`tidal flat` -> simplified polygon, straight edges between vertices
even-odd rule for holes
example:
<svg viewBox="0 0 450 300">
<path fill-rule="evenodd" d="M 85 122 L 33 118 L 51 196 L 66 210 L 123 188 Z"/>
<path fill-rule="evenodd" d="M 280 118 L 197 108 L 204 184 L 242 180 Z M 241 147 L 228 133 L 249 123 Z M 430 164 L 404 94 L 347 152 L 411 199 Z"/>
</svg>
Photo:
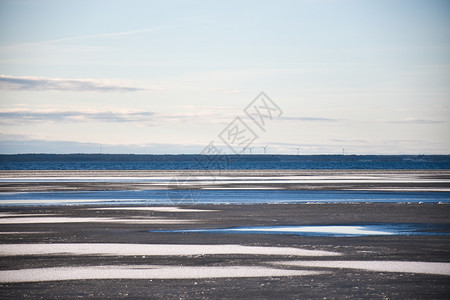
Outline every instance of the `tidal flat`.
<svg viewBox="0 0 450 300">
<path fill-rule="evenodd" d="M 347 297 L 444 299 L 449 297 L 450 261 L 450 183 L 449 171 L 443 170 L 321 170 L 225 171 L 205 174 L 199 171 L 6 171 L 0 172 L 0 293 L 2 298 L 114 297 L 195 298 L 341 298 Z"/>
</svg>

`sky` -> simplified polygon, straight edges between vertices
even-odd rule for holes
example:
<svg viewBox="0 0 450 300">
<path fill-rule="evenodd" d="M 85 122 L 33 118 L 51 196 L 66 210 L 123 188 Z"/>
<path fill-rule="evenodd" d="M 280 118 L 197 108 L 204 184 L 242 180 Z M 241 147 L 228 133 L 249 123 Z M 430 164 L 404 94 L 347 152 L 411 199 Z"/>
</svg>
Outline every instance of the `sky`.
<svg viewBox="0 0 450 300">
<path fill-rule="evenodd" d="M 265 145 L 267 154 L 365 154 L 450 154 L 450 1 L 376 0 L 177 1 L 41 0 L 0 0 L 0 153 L 124 153 L 155 154 L 206 153 L 211 145 L 224 153 L 244 153 L 263 154 Z M 251 139 L 232 140 L 231 129 L 252 133 Z M 259 126 L 249 111 L 256 107 L 265 118 L 264 127 Z"/>
</svg>

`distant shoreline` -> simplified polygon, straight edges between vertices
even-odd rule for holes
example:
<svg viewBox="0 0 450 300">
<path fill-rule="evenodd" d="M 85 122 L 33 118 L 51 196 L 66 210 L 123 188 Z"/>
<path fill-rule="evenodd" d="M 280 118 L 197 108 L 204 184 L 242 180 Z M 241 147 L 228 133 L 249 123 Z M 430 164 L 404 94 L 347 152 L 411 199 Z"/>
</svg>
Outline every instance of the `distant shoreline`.
<svg viewBox="0 0 450 300">
<path fill-rule="evenodd" d="M 389 169 L 397 170 L 404 169 L 450 169 L 450 155 L 310 155 L 248 154 L 216 155 L 188 154 L 1 154 L 0 159 L 0 170 L 234 170 L 258 170 L 262 169 L 281 170 L 295 169 L 299 170 L 310 169 Z"/>
<path fill-rule="evenodd" d="M 47 156 L 76 157 L 84 156 L 86 157 L 93 156 L 97 157 L 101 156 L 144 157 L 153 157 L 151 156 L 159 157 L 163 156 L 174 157 L 185 157 L 208 156 L 230 156 L 241 157 L 245 156 L 260 157 L 356 157 L 410 157 L 414 158 L 433 157 L 450 157 L 450 154 L 297 154 L 247 154 L 238 154 L 234 153 L 230 154 L 158 154 L 146 154 L 124 153 L 49 153 L 0 153 L 0 158 L 5 157 L 43 157 Z"/>
</svg>

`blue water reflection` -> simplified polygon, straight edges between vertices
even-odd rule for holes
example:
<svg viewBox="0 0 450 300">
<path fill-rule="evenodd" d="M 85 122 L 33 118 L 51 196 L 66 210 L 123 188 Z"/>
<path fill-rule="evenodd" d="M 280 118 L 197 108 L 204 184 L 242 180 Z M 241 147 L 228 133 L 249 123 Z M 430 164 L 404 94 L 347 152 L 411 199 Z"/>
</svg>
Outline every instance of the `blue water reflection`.
<svg viewBox="0 0 450 300">
<path fill-rule="evenodd" d="M 267 226 L 245 227 L 220 228 L 216 229 L 171 230 L 150 231 L 154 232 L 193 233 L 213 233 L 236 234 L 280 234 L 306 236 L 331 236 L 340 237 L 363 236 L 368 236 L 413 235 L 450 235 L 450 224 L 431 224 L 409 223 L 380 223 L 378 224 L 325 225 L 309 225 L 287 226 Z"/>
</svg>

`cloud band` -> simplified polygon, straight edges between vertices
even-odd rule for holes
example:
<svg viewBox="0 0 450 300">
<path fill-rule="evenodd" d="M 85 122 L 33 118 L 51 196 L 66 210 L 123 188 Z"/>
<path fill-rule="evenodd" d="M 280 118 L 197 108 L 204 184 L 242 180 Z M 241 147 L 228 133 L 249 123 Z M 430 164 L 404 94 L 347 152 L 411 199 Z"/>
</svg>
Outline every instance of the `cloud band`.
<svg viewBox="0 0 450 300">
<path fill-rule="evenodd" d="M 21 76 L 23 77 L 15 76 L 0 75 L 0 90 L 27 90 L 44 91 L 48 90 L 61 91 L 92 92 L 126 92 L 149 91 L 147 89 L 120 84 L 109 81 L 89 79 L 71 79 L 51 78 L 37 77 Z"/>
</svg>

